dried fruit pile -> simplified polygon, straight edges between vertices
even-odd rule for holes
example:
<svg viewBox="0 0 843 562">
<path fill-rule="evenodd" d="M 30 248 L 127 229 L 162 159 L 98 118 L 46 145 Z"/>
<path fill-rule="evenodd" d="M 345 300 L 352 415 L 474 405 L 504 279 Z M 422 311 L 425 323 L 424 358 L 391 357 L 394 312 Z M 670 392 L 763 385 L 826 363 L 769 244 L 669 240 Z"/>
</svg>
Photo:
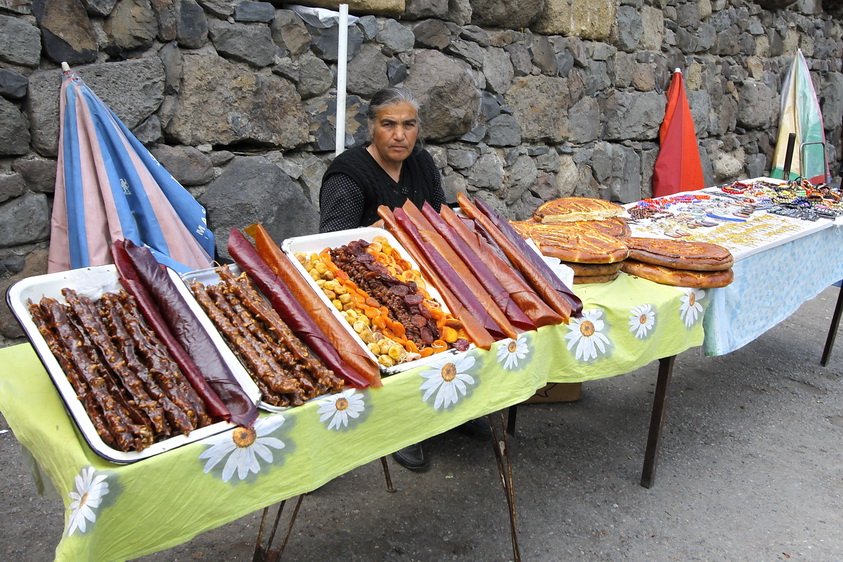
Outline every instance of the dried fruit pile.
<svg viewBox="0 0 843 562">
<path fill-rule="evenodd" d="M 411 269 L 409 265 L 383 237 L 378 237 L 371 243 L 361 240 L 336 248 L 328 249 L 319 254 L 298 253 L 296 256 L 317 284 L 354 329 L 382 365 L 391 366 L 452 348 L 463 350 L 468 349 L 469 343 L 460 321 L 443 311 L 427 292 L 419 272 Z"/>
</svg>

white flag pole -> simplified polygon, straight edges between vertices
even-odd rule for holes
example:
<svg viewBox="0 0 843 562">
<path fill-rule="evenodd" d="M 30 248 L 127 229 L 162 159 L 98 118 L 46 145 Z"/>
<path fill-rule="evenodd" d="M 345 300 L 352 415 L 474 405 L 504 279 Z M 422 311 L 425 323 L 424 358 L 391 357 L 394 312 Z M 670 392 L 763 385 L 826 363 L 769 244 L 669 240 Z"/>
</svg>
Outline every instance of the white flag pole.
<svg viewBox="0 0 843 562">
<path fill-rule="evenodd" d="M 337 156 L 344 151 L 345 147 L 346 91 L 347 67 L 347 46 L 348 24 L 348 4 L 339 4 L 338 54 L 337 77 L 337 95 L 335 153 Z"/>
</svg>

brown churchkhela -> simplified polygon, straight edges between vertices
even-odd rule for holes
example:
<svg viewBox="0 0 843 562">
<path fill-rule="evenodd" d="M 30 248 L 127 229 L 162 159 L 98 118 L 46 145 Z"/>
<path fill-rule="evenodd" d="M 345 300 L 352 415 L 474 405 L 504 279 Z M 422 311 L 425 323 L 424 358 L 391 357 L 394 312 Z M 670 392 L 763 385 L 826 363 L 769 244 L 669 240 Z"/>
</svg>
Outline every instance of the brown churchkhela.
<svg viewBox="0 0 843 562">
<path fill-rule="evenodd" d="M 362 376 L 369 380 L 372 386 L 381 386 L 379 367 L 364 351 L 328 308 L 322 305 L 307 282 L 295 269 L 261 224 L 254 224 L 244 230 L 254 239 L 257 252 L 270 268 L 289 289 L 299 302 L 304 303 L 313 320 L 337 350 L 343 350 L 345 361 Z"/>
<path fill-rule="evenodd" d="M 238 355 L 243 359 L 260 390 L 264 401 L 275 406 L 295 406 L 324 393 L 341 390 L 344 386 L 343 381 L 337 377 L 313 354 L 302 344 L 273 309 L 257 292 L 245 276 L 235 277 L 226 266 L 215 269 L 222 280 L 219 284 L 207 287 L 199 283 L 192 283 L 191 288 L 197 300 Z"/>
<path fill-rule="evenodd" d="M 32 317 L 64 371 L 103 442 L 122 451 L 141 451 L 156 441 L 178 434 L 184 434 L 211 422 L 199 398 L 188 384 L 163 345 L 152 336 L 132 298 L 124 293 L 107 293 L 96 302 L 65 288 L 62 292 L 69 304 L 63 305 L 54 299 L 43 298 L 39 304 L 29 303 L 29 309 Z"/>
</svg>

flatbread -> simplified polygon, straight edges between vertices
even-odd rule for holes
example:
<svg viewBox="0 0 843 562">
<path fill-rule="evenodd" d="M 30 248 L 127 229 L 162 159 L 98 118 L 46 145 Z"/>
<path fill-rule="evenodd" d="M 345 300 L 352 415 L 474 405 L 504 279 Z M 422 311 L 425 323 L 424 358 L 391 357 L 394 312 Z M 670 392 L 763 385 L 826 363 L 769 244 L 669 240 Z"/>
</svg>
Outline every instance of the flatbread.
<svg viewBox="0 0 843 562">
<path fill-rule="evenodd" d="M 566 262 L 598 264 L 608 264 L 622 261 L 628 257 L 629 251 L 625 244 L 617 238 L 594 232 L 559 231 L 553 232 L 533 233 L 532 238 L 544 255 L 555 257 Z"/>
<path fill-rule="evenodd" d="M 681 287 L 704 288 L 717 288 L 724 287 L 730 284 L 734 277 L 732 269 L 720 271 L 697 271 L 674 269 L 662 266 L 644 263 L 629 259 L 622 264 L 621 271 L 635 276 L 662 284 Z"/>
<path fill-rule="evenodd" d="M 578 232 L 594 232 L 620 238 L 630 236 L 631 232 L 626 219 L 619 217 L 615 217 L 607 219 L 568 222 L 560 223 L 538 223 L 534 221 L 521 221 L 511 222 L 522 237 L 526 237 L 525 233 L 530 236 L 539 235 L 543 233 Z"/>
<path fill-rule="evenodd" d="M 730 269 L 734 262 L 733 257 L 729 250 L 716 244 L 683 240 L 634 237 L 628 237 L 624 239 L 630 251 L 629 258 L 642 262 L 677 269 L 700 271 L 722 271 Z"/>
<path fill-rule="evenodd" d="M 562 264 L 568 266 L 573 270 L 575 277 L 580 276 L 580 277 L 593 276 L 611 275 L 619 271 L 623 262 L 617 262 L 609 264 L 587 264 L 572 262 L 567 262 L 563 261 Z"/>
<path fill-rule="evenodd" d="M 605 275 L 583 276 L 574 276 L 573 281 L 574 284 L 588 284 L 605 283 L 610 282 L 617 278 L 620 272 L 619 271 L 612 274 Z"/>
<path fill-rule="evenodd" d="M 600 220 L 617 216 L 623 213 L 625 209 L 619 205 L 602 199 L 579 197 L 567 197 L 546 202 L 540 205 L 533 213 L 534 220 L 543 223 L 555 223 L 591 220 Z"/>
</svg>

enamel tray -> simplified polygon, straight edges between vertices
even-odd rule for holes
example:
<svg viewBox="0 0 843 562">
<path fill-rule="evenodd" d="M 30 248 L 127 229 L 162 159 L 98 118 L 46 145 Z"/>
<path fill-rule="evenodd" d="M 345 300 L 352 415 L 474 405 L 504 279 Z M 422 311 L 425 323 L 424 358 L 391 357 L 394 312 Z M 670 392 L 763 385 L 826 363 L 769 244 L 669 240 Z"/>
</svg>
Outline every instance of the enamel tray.
<svg viewBox="0 0 843 562">
<path fill-rule="evenodd" d="M 114 264 L 78 269 L 32 277 L 17 282 L 8 289 L 6 296 L 7 303 L 19 322 L 57 389 L 61 398 L 83 437 L 96 453 L 110 462 L 124 464 L 138 461 L 227 430 L 237 426 L 228 422 L 219 422 L 195 430 L 188 436 L 182 434 L 155 443 L 142 451 L 123 452 L 108 445 L 99 437 L 83 405 L 79 400 L 59 363 L 50 350 L 47 343 L 32 320 L 28 310 L 27 301 L 38 302 L 44 297 L 51 297 L 65 304 L 61 289 L 67 287 L 94 300 L 107 292 L 115 292 L 121 289 Z M 230 350 L 175 271 L 168 269 L 168 273 L 179 291 L 200 323 L 206 330 L 238 382 L 253 402 L 257 402 L 260 392 L 238 360 Z"/>
<path fill-rule="evenodd" d="M 192 271 L 181 275 L 181 278 L 188 287 L 189 292 L 189 284 L 195 282 L 208 286 L 219 284 L 222 280 L 214 267 L 205 269 Z M 281 407 L 259 400 L 257 403 L 258 408 L 272 412 L 278 412 L 286 410 L 290 408 L 289 406 Z M 228 265 L 230 270 L 235 276 L 239 276 L 243 270 L 235 263 Z M 247 377 L 251 378 L 246 368 L 239 359 L 236 354 L 232 351 L 235 358 L 243 368 Z M 220 337 L 222 344 L 230 350 L 227 343 L 222 335 L 217 332 Z M 255 290 L 264 298 L 265 298 L 258 288 L 255 285 Z M 258 394 L 260 397 L 260 391 L 258 388 Z"/>
<path fill-rule="evenodd" d="M 420 271 L 419 266 L 391 233 L 384 229 L 372 227 L 361 228 L 290 238 L 282 243 L 281 249 L 297 270 L 305 279 L 318 297 L 373 360 L 377 363 L 377 358 L 370 350 L 348 322 L 340 313 L 294 255 L 302 251 L 307 254 L 319 253 L 325 249 L 339 247 L 357 240 L 373 241 L 375 237 L 382 236 L 415 270 Z M 388 367 L 379 364 L 381 371 L 387 375 L 398 373 L 434 362 L 449 356 L 456 356 L 465 353 L 451 349 L 430 356 Z M 426 282 L 426 289 L 431 298 L 440 304 L 443 311 L 450 312 L 432 283 Z"/>
</svg>

